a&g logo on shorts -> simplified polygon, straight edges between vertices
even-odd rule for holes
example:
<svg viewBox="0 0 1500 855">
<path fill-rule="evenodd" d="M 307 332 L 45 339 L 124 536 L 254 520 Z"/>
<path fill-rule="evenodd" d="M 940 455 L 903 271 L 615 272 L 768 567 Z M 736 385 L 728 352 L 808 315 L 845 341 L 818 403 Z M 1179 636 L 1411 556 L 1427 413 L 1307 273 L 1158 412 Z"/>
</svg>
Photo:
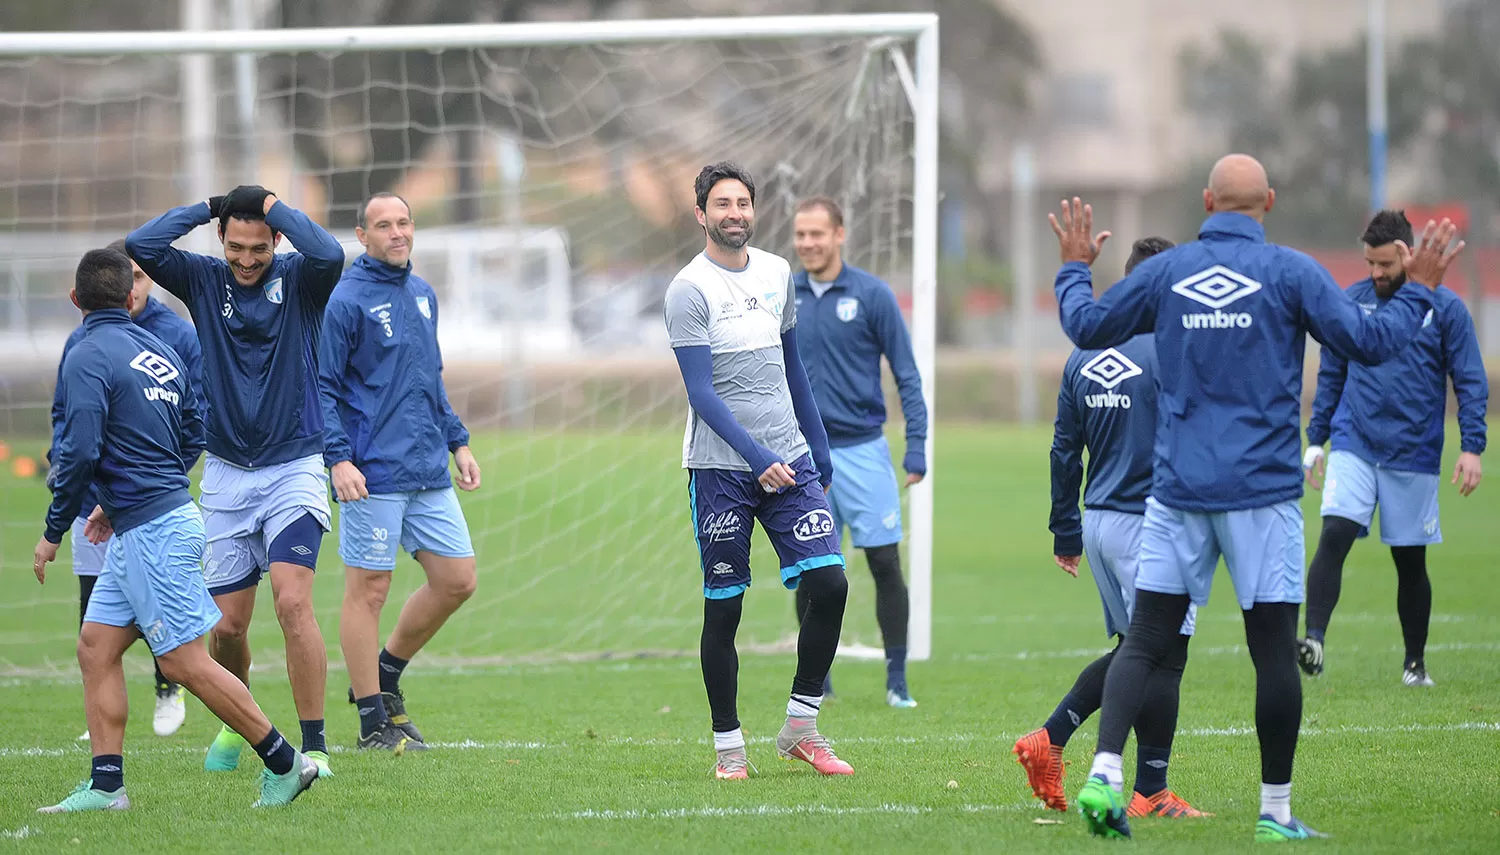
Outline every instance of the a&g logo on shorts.
<svg viewBox="0 0 1500 855">
<path fill-rule="evenodd" d="M 804 542 L 811 541 L 834 534 L 834 521 L 830 512 L 820 508 L 806 513 L 799 517 L 791 530 L 796 540 Z"/>
</svg>

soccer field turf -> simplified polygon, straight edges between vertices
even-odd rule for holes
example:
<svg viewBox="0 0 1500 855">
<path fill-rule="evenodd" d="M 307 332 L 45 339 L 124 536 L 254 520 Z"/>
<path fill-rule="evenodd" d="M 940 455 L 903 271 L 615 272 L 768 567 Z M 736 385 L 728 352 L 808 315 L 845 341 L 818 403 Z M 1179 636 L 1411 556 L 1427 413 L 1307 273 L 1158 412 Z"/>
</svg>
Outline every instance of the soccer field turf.
<svg viewBox="0 0 1500 855">
<path fill-rule="evenodd" d="M 1046 431 L 939 425 L 937 446 L 934 659 L 909 668 L 916 710 L 887 709 L 880 662 L 838 660 L 820 724 L 857 775 L 830 780 L 776 758 L 770 742 L 782 720 L 794 658 L 781 646 L 794 632 L 789 593 L 775 584 L 775 559 L 761 536 L 741 637 L 765 650 L 741 657 L 740 709 L 759 774 L 744 782 L 714 782 L 707 705 L 695 656 L 701 586 L 673 432 L 620 437 L 492 437 L 477 449 L 486 472 L 483 492 L 463 498 L 479 550 L 480 589 L 403 680 L 411 711 L 435 750 L 400 758 L 351 752 L 357 719 L 348 705 L 336 636 L 340 582 L 335 537 L 325 541 L 316 605 L 331 658 L 327 713 L 335 774 L 286 810 L 252 811 L 260 762 L 247 750 L 238 772 L 209 775 L 200 762 L 218 723 L 192 698 L 184 729 L 168 739 L 151 734 L 149 659 L 139 645 L 126 654 L 132 705 L 124 765 L 133 808 L 124 815 L 37 816 L 88 773 L 81 693 L 72 656 L 77 590 L 64 554 L 41 589 L 28 569 L 47 496 L 39 481 L 0 474 L 0 710 L 0 853 L 56 851 L 832 851 L 1076 851 L 1093 846 L 1078 815 L 1046 812 L 1033 800 L 1009 749 L 1017 735 L 1038 727 L 1087 661 L 1107 649 L 1094 583 L 1064 576 L 1050 558 Z M 1305 686 L 1304 727 L 1295 775 L 1293 810 L 1334 839 L 1307 844 L 1324 851 L 1497 851 L 1500 823 L 1500 593 L 1493 528 L 1500 519 L 1500 485 L 1463 500 L 1443 479 L 1444 544 L 1430 551 L 1435 607 L 1427 662 L 1437 688 L 1403 688 L 1394 573 L 1387 550 L 1367 540 L 1354 547 L 1329 638 L 1328 673 Z M 1198 629 L 1185 679 L 1171 785 L 1213 819 L 1134 821 L 1136 842 L 1167 851 L 1226 852 L 1249 844 L 1258 808 L 1258 757 L 1253 728 L 1253 675 L 1227 577 L 1222 571 Z M 258 662 L 251 685 L 270 718 L 291 737 L 297 729 L 268 592 L 262 592 L 252 639 Z M 873 594 L 862 556 L 853 556 L 846 640 L 874 644 Z M 1096 731 L 1091 720 L 1069 744 L 1068 798 L 1082 785 Z M 416 565 L 402 558 L 384 623 L 417 582 Z M 1309 554 L 1316 542 L 1316 505 L 1309 501 Z M 649 650 L 662 655 L 602 657 L 579 654 Z M 17 453 L 40 449 L 12 439 Z"/>
</svg>

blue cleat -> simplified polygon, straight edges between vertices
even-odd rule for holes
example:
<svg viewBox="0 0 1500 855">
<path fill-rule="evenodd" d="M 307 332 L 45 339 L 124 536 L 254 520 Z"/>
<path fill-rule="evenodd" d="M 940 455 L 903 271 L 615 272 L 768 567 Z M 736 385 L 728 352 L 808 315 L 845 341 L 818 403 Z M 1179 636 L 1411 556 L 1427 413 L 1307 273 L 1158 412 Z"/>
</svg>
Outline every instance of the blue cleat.
<svg viewBox="0 0 1500 855">
<path fill-rule="evenodd" d="M 1294 817 L 1285 825 L 1277 821 L 1270 814 L 1262 814 L 1256 824 L 1255 842 L 1285 842 L 1318 838 L 1328 838 L 1330 835 L 1313 830 Z"/>
</svg>

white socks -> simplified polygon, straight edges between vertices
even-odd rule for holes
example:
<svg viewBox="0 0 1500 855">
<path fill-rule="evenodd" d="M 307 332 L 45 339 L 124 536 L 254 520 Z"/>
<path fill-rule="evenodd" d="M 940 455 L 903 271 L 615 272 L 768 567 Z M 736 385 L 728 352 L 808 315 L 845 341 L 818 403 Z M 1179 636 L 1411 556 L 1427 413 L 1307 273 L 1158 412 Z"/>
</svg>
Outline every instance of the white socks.
<svg viewBox="0 0 1500 855">
<path fill-rule="evenodd" d="M 1123 791 L 1123 763 L 1121 755 L 1111 753 L 1101 752 L 1096 754 L 1089 776 L 1102 775 L 1111 787 L 1117 791 Z"/>
<path fill-rule="evenodd" d="M 745 746 L 745 740 L 742 730 L 738 728 L 732 731 L 724 732 L 714 732 L 714 748 L 720 752 L 737 749 L 743 750 Z"/>
<path fill-rule="evenodd" d="M 820 708 L 822 696 L 809 696 L 794 694 L 790 695 L 787 707 L 787 717 L 792 718 L 815 720 Z"/>
<path fill-rule="evenodd" d="M 1282 784 L 1261 784 L 1261 814 L 1270 816 L 1279 823 L 1286 825 L 1290 823 L 1292 816 L 1290 804 L 1291 783 Z"/>
</svg>

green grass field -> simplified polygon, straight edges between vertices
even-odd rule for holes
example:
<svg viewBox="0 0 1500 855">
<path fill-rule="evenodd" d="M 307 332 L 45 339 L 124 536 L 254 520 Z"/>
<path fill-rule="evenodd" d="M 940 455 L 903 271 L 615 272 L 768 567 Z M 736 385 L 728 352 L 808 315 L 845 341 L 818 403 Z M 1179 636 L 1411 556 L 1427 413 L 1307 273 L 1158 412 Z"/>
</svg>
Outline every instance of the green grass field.
<svg viewBox="0 0 1500 855">
<path fill-rule="evenodd" d="M 464 500 L 480 557 L 480 592 L 406 673 L 409 708 L 435 748 L 422 756 L 357 755 L 336 637 L 340 581 L 335 538 L 326 540 L 316 605 L 331 657 L 327 718 L 336 774 L 285 811 L 251 811 L 260 764 L 247 752 L 238 773 L 209 776 L 200 759 L 218 723 L 192 699 L 185 728 L 169 739 L 151 734 L 149 658 L 140 647 L 126 654 L 133 709 L 125 747 L 132 811 L 117 815 L 37 816 L 35 807 L 57 801 L 88 771 L 80 686 L 72 659 L 77 590 L 64 557 L 40 588 L 28 568 L 47 496 L 39 480 L 0 477 L 0 853 L 67 851 L 754 851 L 1079 851 L 1095 845 L 1078 817 L 1042 811 L 1009 752 L 1015 737 L 1039 725 L 1085 663 L 1106 648 L 1094 585 L 1056 571 L 1050 559 L 1045 432 L 943 425 L 937 444 L 934 658 L 909 669 L 917 710 L 888 710 L 879 662 L 839 660 L 821 725 L 858 774 L 831 781 L 777 759 L 770 741 L 781 722 L 794 659 L 783 646 L 795 630 L 788 594 L 773 582 L 775 559 L 757 535 L 759 580 L 749 593 L 742 638 L 759 650 L 741 656 L 740 709 L 759 775 L 735 784 L 712 780 L 707 707 L 695 653 L 701 600 L 675 435 L 492 437 L 480 450 L 486 486 Z M 1500 603 L 1493 528 L 1500 517 L 1500 487 L 1486 485 L 1465 501 L 1444 483 L 1444 544 L 1431 551 L 1435 611 L 1427 663 L 1438 688 L 1416 691 L 1400 686 L 1401 648 L 1390 555 L 1375 542 L 1355 546 L 1330 636 L 1326 677 L 1307 683 L 1293 802 L 1299 817 L 1335 838 L 1306 845 L 1345 852 L 1496 851 L 1500 836 Z M 1252 724 L 1253 676 L 1227 578 L 1221 573 L 1212 603 L 1202 614 L 1184 686 L 1172 785 L 1213 819 L 1134 822 L 1136 842 L 1158 851 L 1236 851 L 1249 842 L 1258 807 L 1258 756 Z M 251 686 L 268 714 L 289 736 L 297 730 L 268 592 L 263 591 L 252 640 L 258 660 Z M 871 585 L 861 557 L 853 557 L 846 641 L 877 645 Z M 1070 799 L 1082 782 L 1095 737 L 1091 721 L 1068 746 Z M 417 567 L 403 558 L 391 600 L 416 585 Z M 10 439 L 14 452 L 36 454 L 36 445 Z M 1316 539 L 1315 504 L 1310 503 L 1309 553 Z"/>
</svg>

